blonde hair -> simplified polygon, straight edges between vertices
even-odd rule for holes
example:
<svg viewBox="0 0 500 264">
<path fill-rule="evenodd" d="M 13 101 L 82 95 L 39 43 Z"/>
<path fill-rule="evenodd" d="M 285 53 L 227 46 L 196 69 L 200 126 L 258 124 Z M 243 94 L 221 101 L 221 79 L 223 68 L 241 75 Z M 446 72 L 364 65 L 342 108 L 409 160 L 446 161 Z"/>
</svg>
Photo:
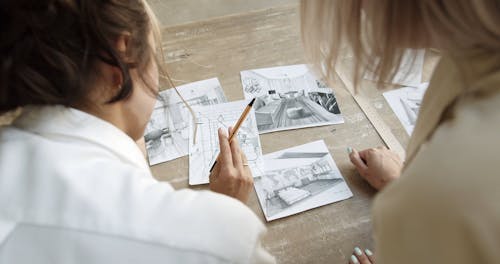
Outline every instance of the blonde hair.
<svg viewBox="0 0 500 264">
<path fill-rule="evenodd" d="M 391 80 L 398 70 L 404 52 L 409 48 L 426 48 L 433 47 L 446 51 L 459 53 L 468 49 L 479 49 L 489 52 L 500 52 L 500 0 L 494 0 L 336 0 L 301 0 L 301 23 L 302 39 L 307 57 L 324 77 L 331 79 L 340 54 L 351 53 L 355 60 L 354 73 L 355 85 L 366 70 L 372 71 L 378 79 L 380 84 L 385 80 Z"/>
</svg>

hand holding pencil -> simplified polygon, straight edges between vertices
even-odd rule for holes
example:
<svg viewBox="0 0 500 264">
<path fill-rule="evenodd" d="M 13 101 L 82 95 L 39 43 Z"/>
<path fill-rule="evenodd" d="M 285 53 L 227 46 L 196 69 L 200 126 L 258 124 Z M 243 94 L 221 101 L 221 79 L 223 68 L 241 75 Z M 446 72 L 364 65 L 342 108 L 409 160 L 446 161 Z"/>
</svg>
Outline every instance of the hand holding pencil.
<svg viewBox="0 0 500 264">
<path fill-rule="evenodd" d="M 253 176 L 248 166 L 246 165 L 247 161 L 245 154 L 241 150 L 238 141 L 236 137 L 229 141 L 228 135 L 233 134 L 233 129 L 229 128 L 228 133 L 222 129 L 218 130 L 220 149 L 220 153 L 218 158 L 218 162 L 214 165 L 209 177 L 209 186 L 212 191 L 227 195 L 246 203 L 250 193 L 253 188 Z"/>
<path fill-rule="evenodd" d="M 228 195 L 246 203 L 249 193 L 253 186 L 253 179 L 252 174 L 248 166 L 247 160 L 243 152 L 241 151 L 237 137 L 238 130 L 246 119 L 252 108 L 255 98 L 247 105 L 247 106 L 235 125 L 234 129 L 230 127 L 228 131 L 229 138 L 223 129 L 218 129 L 219 138 L 220 152 L 216 160 L 210 170 L 210 189 L 213 191 Z"/>
</svg>

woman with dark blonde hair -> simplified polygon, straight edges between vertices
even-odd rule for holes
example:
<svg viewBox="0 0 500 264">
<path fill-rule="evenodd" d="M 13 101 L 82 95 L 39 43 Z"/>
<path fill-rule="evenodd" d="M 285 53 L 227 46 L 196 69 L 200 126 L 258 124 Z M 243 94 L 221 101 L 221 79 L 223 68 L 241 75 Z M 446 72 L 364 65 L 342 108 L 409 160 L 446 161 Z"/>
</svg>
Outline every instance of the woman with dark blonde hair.
<svg viewBox="0 0 500 264">
<path fill-rule="evenodd" d="M 500 142 L 500 0 L 410 0 L 406 1 L 386 0 L 301 0 L 301 9 L 303 41 L 309 57 L 325 77 L 332 77 L 336 68 L 346 56 L 353 56 L 355 63 L 352 69 L 356 83 L 366 70 L 374 71 L 381 81 L 390 79 L 397 71 L 404 51 L 409 48 L 435 48 L 441 51 L 442 57 L 434 72 L 422 103 L 417 123 L 408 146 L 404 166 L 394 153 L 384 147 L 350 152 L 350 158 L 360 175 L 379 191 L 373 206 L 375 249 L 375 257 L 370 250 L 361 251 L 357 246 L 349 260 L 351 264 L 382 263 L 498 263 L 500 259 L 500 174 L 498 169 Z"/>
<path fill-rule="evenodd" d="M 228 141 L 227 132 L 219 130 L 220 158 L 211 176 L 210 191 L 174 190 L 170 184 L 155 181 L 144 157 L 136 143 L 142 137 L 156 100 L 160 65 L 156 58 L 160 48 L 158 25 L 145 0 L 1 0 L 0 5 L 0 114 L 22 107 L 22 113 L 11 125 L 0 128 L 0 264 L 48 263 L 273 263 L 274 259 L 261 247 L 261 237 L 265 232 L 265 226 L 245 204 L 252 186 L 252 176 L 237 141 Z"/>
</svg>

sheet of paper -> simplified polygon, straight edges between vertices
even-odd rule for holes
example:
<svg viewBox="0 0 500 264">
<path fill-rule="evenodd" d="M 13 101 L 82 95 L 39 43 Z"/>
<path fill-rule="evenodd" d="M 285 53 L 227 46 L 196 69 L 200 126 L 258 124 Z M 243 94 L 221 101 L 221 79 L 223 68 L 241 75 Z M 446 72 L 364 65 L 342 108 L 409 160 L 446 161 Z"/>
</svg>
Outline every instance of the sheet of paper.
<svg viewBox="0 0 500 264">
<path fill-rule="evenodd" d="M 418 114 L 422 100 L 429 83 L 423 83 L 416 87 L 405 87 L 398 89 L 393 90 L 383 93 L 384 97 L 404 127 L 408 135 L 411 135 L 413 131 L 418 115 Z"/>
<path fill-rule="evenodd" d="M 329 152 L 323 140 L 310 143 L 294 147 L 269 154 L 264 155 L 264 171 L 263 175 L 255 178 L 254 183 L 255 189 L 262 209 L 267 221 L 275 220 L 328 204 L 347 199 L 353 196 Z"/>
<path fill-rule="evenodd" d="M 292 65 L 288 66 L 258 69 L 241 71 L 241 79 L 245 98 L 249 99 L 256 97 L 256 101 L 254 105 L 259 132 L 264 133 L 276 131 L 309 127 L 343 123 L 344 121 L 333 90 L 320 81 L 315 78 L 306 65 Z"/>
<path fill-rule="evenodd" d="M 150 120 L 147 125 L 145 136 L 146 147 L 150 165 L 153 165 L 178 158 L 188 154 L 189 125 L 193 122 L 191 114 L 174 89 L 169 89 L 161 92 L 157 101 Z M 178 91 L 191 106 L 202 105 L 211 105 L 226 102 L 225 95 L 217 78 L 212 78 L 187 84 L 177 87 Z"/>
<path fill-rule="evenodd" d="M 391 81 L 386 82 L 396 84 L 407 86 L 415 87 L 419 85 L 422 81 L 423 63 L 424 65 L 425 50 L 421 49 L 417 50 L 409 49 L 404 53 L 400 69 L 399 70 Z M 375 81 L 376 79 L 371 72 L 367 72 L 364 76 L 365 79 L 371 80 Z M 415 59 L 412 57 L 415 56 Z"/>
<path fill-rule="evenodd" d="M 218 129 L 223 128 L 227 130 L 230 126 L 234 126 L 250 100 L 243 100 L 232 102 L 194 108 L 196 114 L 198 127 L 196 143 L 190 139 L 189 158 L 189 185 L 205 184 L 209 182 L 209 171 L 219 152 Z M 254 177 L 261 174 L 263 165 L 261 145 L 256 123 L 254 110 L 252 109 L 247 118 L 239 129 L 237 137 L 241 148 L 248 160 L 249 165 Z"/>
</svg>

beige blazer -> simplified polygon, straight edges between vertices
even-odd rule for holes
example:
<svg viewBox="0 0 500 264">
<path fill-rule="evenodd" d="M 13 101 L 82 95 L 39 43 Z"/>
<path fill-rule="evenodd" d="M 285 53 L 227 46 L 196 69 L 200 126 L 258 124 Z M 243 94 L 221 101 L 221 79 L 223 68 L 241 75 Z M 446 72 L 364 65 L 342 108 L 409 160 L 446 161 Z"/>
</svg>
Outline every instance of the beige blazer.
<svg viewBox="0 0 500 264">
<path fill-rule="evenodd" d="M 401 177 L 378 195 L 373 207 L 377 263 L 385 264 L 396 263 L 416 264 L 429 263 L 500 263 L 500 91 L 500 54 L 474 51 L 458 56 L 448 54 L 443 57 L 435 71 L 423 101 L 418 120 L 407 150 L 407 161 Z"/>
</svg>

